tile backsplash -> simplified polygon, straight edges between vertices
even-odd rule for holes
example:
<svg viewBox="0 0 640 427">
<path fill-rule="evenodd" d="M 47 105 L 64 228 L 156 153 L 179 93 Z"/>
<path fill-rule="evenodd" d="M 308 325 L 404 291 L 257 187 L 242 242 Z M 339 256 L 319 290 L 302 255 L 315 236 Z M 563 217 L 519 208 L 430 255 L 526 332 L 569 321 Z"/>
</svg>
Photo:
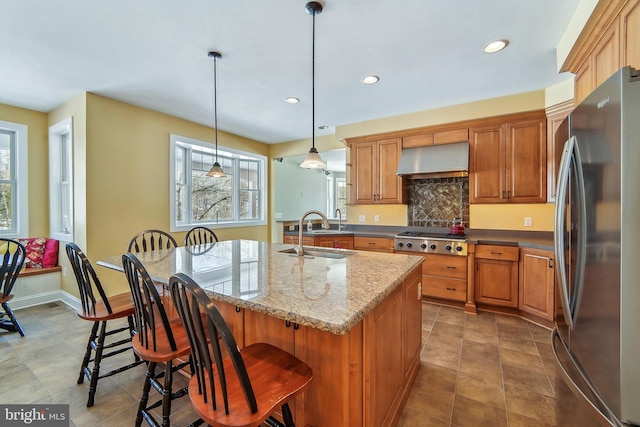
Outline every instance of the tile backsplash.
<svg viewBox="0 0 640 427">
<path fill-rule="evenodd" d="M 408 206 L 407 213 L 409 226 L 430 227 L 449 227 L 452 223 L 453 219 L 462 217 L 464 224 L 468 227 L 469 213 L 469 177 L 452 177 L 446 178 L 412 179 L 408 181 Z"/>
</svg>

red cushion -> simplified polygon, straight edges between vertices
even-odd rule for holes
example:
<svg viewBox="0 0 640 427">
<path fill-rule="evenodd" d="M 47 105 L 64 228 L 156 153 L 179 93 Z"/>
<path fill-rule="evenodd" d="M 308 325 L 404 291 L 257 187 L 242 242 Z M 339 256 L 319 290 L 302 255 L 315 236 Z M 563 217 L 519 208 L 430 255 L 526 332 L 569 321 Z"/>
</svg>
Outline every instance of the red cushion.
<svg viewBox="0 0 640 427">
<path fill-rule="evenodd" d="M 58 262 L 58 258 L 59 240 L 47 238 L 46 240 L 42 263 L 45 268 L 57 266 Z"/>
<path fill-rule="evenodd" d="M 46 238 L 42 237 L 37 238 L 19 239 L 19 242 L 23 244 L 26 249 L 26 253 L 25 268 L 43 268 L 43 259 L 45 250 Z"/>
</svg>

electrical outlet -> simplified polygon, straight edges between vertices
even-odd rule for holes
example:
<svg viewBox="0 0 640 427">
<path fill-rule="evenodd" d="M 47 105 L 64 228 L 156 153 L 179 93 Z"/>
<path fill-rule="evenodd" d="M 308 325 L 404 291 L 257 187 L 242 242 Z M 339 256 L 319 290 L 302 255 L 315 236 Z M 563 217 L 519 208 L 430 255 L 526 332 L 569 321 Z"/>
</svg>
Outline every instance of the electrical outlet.
<svg viewBox="0 0 640 427">
<path fill-rule="evenodd" d="M 359 215 L 359 222 L 365 222 L 366 220 L 366 216 L 364 215 Z"/>
<path fill-rule="evenodd" d="M 282 218 L 282 214 L 281 212 L 278 212 L 274 213 L 274 218 L 276 219 L 280 219 Z"/>
<path fill-rule="evenodd" d="M 381 221 L 380 220 L 380 216 L 379 215 L 375 215 L 374 217 L 374 221 L 377 222 Z"/>
<path fill-rule="evenodd" d="M 295 230 L 295 226 L 293 225 L 289 225 L 288 228 L 289 231 L 293 231 Z"/>
<path fill-rule="evenodd" d="M 529 227 L 533 226 L 532 225 L 532 218 L 530 217 L 525 217 L 524 220 L 524 226 Z"/>
</svg>

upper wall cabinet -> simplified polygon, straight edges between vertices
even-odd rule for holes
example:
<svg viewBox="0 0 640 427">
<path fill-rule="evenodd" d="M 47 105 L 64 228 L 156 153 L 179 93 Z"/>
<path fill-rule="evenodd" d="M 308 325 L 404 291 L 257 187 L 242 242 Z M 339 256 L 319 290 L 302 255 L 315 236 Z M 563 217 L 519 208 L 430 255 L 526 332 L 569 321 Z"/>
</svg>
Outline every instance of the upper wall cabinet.
<svg viewBox="0 0 640 427">
<path fill-rule="evenodd" d="M 573 100 L 569 100 L 562 103 L 549 107 L 545 110 L 547 117 L 547 202 L 556 202 L 557 179 L 565 140 L 555 140 L 560 126 L 569 126 L 564 120 L 574 108 Z M 568 129 L 564 132 L 560 132 L 560 134 L 568 134 Z"/>
<path fill-rule="evenodd" d="M 432 145 L 446 144 L 459 142 L 468 141 L 469 137 L 469 127 L 456 127 L 454 128 L 429 128 L 425 131 L 415 134 L 407 135 L 402 137 L 402 148 L 411 148 Z"/>
<path fill-rule="evenodd" d="M 640 70 L 640 0 L 600 0 L 562 67 L 560 71 L 569 71 L 575 73 L 575 90 L 574 99 L 576 106 L 598 86 L 620 68 L 629 65 Z"/>
<path fill-rule="evenodd" d="M 546 135 L 546 118 L 543 111 L 505 117 L 506 121 L 489 123 L 485 126 L 470 129 L 470 203 L 545 203 L 547 198 L 546 189 L 547 158 Z"/>
<path fill-rule="evenodd" d="M 351 191 L 350 204 L 399 204 L 406 203 L 406 190 L 403 184 L 402 177 L 396 175 L 399 160 L 402 148 L 402 138 L 389 138 L 378 140 L 368 140 L 357 142 L 348 141 L 350 149 L 350 187 Z"/>
</svg>

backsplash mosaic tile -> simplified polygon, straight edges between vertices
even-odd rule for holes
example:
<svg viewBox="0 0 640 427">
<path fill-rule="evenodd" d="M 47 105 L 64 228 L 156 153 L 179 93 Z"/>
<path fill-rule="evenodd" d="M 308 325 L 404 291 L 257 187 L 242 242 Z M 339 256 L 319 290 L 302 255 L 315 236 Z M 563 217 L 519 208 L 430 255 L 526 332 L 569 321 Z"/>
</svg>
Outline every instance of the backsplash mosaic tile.
<svg viewBox="0 0 640 427">
<path fill-rule="evenodd" d="M 452 177 L 450 178 L 440 178 L 418 179 L 408 181 L 408 225 L 423 227 L 449 227 L 452 223 L 453 219 L 462 217 L 464 224 L 468 227 L 469 211 L 469 177 Z"/>
</svg>

